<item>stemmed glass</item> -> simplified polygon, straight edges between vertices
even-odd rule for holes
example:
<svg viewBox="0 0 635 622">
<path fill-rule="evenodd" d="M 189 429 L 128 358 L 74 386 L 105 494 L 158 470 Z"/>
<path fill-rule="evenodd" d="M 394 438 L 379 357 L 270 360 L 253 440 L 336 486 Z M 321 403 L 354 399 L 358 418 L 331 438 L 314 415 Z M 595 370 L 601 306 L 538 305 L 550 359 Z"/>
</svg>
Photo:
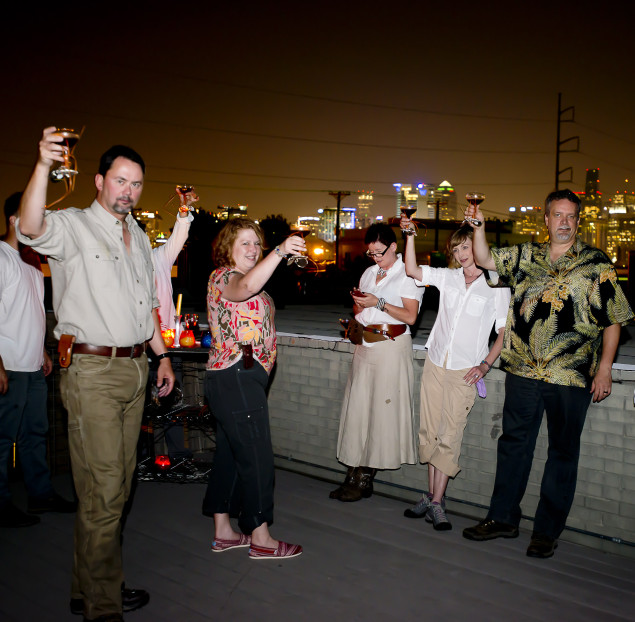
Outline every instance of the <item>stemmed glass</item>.
<svg viewBox="0 0 635 622">
<path fill-rule="evenodd" d="M 475 208 L 483 202 L 486 196 L 482 193 L 476 192 L 468 192 L 466 195 L 466 199 L 468 203 L 475 207 Z M 463 223 L 468 222 L 478 227 L 482 225 L 482 222 L 479 220 L 465 215 Z"/>
<path fill-rule="evenodd" d="M 418 208 L 406 205 L 400 207 L 400 210 L 403 215 L 408 218 L 411 219 L 413 215 L 417 210 Z M 411 222 L 407 229 L 402 229 L 403 233 L 408 236 L 417 235 L 418 228 L 415 222 Z"/>
<path fill-rule="evenodd" d="M 297 267 L 302 269 L 307 267 L 308 263 L 308 258 L 303 255 L 293 255 L 288 258 L 287 265 L 295 264 Z M 298 235 L 305 239 L 309 235 L 310 231 L 309 227 L 301 226 L 295 226 L 291 231 L 291 235 Z"/>
<path fill-rule="evenodd" d="M 58 182 L 65 178 L 70 178 L 78 174 L 76 167 L 76 162 L 73 153 L 75 147 L 80 138 L 80 134 L 73 129 L 65 128 L 59 128 L 54 132 L 63 138 L 64 153 L 63 157 L 64 161 L 61 166 L 51 171 L 50 175 L 51 181 Z"/>
<path fill-rule="evenodd" d="M 185 212 L 190 211 L 194 211 L 193 206 L 187 204 L 187 195 L 194 192 L 194 185 L 185 184 L 181 184 L 176 186 L 176 191 L 178 195 L 180 200 L 180 204 L 179 211 Z"/>
</svg>

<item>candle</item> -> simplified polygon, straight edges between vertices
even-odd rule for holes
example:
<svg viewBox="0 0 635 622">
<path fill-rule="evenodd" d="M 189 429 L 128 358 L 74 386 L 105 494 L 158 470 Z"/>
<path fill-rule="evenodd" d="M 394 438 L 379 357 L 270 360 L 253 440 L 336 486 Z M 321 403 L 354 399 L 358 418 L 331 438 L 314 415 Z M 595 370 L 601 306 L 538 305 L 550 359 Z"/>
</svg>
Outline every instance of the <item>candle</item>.
<svg viewBox="0 0 635 622">
<path fill-rule="evenodd" d="M 182 293 L 178 294 L 176 308 L 176 315 L 179 316 L 181 315 Z"/>
</svg>

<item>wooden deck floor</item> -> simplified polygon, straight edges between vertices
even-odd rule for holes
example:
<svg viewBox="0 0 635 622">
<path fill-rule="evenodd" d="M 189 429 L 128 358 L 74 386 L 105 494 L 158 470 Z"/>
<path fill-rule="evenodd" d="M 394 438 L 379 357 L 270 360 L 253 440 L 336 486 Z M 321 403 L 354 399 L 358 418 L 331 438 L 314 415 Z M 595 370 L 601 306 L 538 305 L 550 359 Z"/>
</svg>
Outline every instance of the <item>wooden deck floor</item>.
<svg viewBox="0 0 635 622">
<path fill-rule="evenodd" d="M 276 488 L 276 520 L 272 530 L 274 536 L 304 545 L 303 556 L 282 562 L 248 560 L 246 548 L 214 555 L 209 549 L 212 521 L 199 513 L 204 485 L 140 482 L 125 532 L 124 563 L 128 585 L 151 591 L 150 605 L 125 617 L 132 622 L 281 621 L 398 621 L 421 620 L 602 622 L 635 620 L 635 561 L 562 541 L 552 560 L 534 560 L 524 556 L 529 536 L 525 531 L 518 539 L 476 543 L 463 539 L 460 531 L 474 521 L 453 515 L 454 530 L 437 534 L 425 521 L 403 518 L 404 503 L 376 495 L 353 505 L 328 500 L 329 483 L 278 470 Z M 73 515 L 43 515 L 41 525 L 25 529 L 0 531 L 0 621 L 19 622 L 78 620 L 68 609 L 73 523 Z"/>
</svg>

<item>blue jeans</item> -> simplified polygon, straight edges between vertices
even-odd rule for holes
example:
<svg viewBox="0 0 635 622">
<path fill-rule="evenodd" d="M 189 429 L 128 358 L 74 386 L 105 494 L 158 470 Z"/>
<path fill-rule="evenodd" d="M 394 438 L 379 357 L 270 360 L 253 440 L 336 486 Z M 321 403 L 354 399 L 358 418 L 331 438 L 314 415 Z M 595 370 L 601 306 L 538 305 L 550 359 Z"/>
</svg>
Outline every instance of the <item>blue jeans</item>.
<svg viewBox="0 0 635 622">
<path fill-rule="evenodd" d="M 248 534 L 264 523 L 272 525 L 273 519 L 274 462 L 269 423 L 267 400 L 265 391 L 268 384 L 268 375 L 262 366 L 255 362 L 252 368 L 244 370 L 242 360 L 230 368 L 206 373 L 205 386 L 206 397 L 217 424 L 214 464 L 203 504 L 204 514 L 227 513 L 236 518 L 242 532 Z"/>
<path fill-rule="evenodd" d="M 47 408 L 47 387 L 43 371 L 25 372 L 7 371 L 9 386 L 8 392 L 4 395 L 0 395 L 0 507 L 12 501 L 8 485 L 8 463 L 14 442 L 17 443 L 18 453 L 26 488 L 30 497 L 48 498 L 54 494 L 47 459 L 47 435 L 49 426 Z"/>
<path fill-rule="evenodd" d="M 488 518 L 518 527 L 521 517 L 520 504 L 525 492 L 532 464 L 536 440 L 544 412 L 547 417 L 548 439 L 548 455 L 541 484 L 540 499 L 535 516 L 534 533 L 557 539 L 563 530 L 573 501 L 576 485 L 581 436 L 591 396 L 588 388 L 562 386 L 508 374 L 505 383 L 506 394 L 503 413 L 503 433 L 498 442 L 496 478 Z"/>
</svg>

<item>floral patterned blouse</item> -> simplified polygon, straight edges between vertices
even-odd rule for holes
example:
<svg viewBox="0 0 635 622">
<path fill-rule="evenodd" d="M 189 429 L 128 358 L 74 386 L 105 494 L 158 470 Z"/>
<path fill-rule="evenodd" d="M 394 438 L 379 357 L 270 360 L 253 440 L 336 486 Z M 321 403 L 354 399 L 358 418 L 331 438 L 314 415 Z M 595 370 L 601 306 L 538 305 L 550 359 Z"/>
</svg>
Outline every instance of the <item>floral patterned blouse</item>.
<svg viewBox="0 0 635 622">
<path fill-rule="evenodd" d="M 633 318 L 633 313 L 619 284 L 614 267 L 605 254 L 577 239 L 571 248 L 554 262 L 550 262 L 550 243 L 530 243 L 491 250 L 501 284 L 510 287 L 512 291 L 500 367 L 509 373 L 554 384 L 581 387 L 589 386 L 597 370 L 603 329 L 614 324 L 626 324 Z"/>
<path fill-rule="evenodd" d="M 208 316 L 212 342 L 206 370 L 221 370 L 232 366 L 242 358 L 241 344 L 252 344 L 254 359 L 260 362 L 266 371 L 270 373 L 276 359 L 277 350 L 274 320 L 275 308 L 272 298 L 264 291 L 243 302 L 232 302 L 222 298 L 223 292 L 235 270 L 229 267 L 223 267 L 211 272 L 207 296 Z"/>
</svg>

